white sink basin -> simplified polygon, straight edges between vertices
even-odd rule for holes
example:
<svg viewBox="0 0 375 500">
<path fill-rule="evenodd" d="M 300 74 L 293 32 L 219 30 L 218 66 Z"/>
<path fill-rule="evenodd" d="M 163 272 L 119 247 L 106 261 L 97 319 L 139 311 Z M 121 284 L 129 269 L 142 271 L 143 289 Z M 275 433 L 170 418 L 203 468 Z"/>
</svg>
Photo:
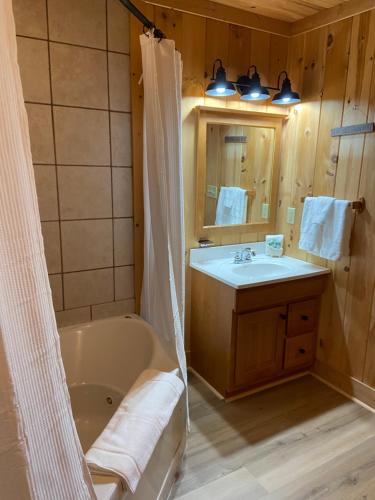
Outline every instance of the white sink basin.
<svg viewBox="0 0 375 500">
<path fill-rule="evenodd" d="M 290 268 L 282 264 L 278 264 L 269 262 L 266 263 L 262 262 L 258 262 L 254 260 L 254 261 L 248 263 L 240 264 L 233 264 L 233 267 L 229 267 L 231 272 L 242 277 L 255 277 L 253 278 L 261 277 L 265 278 L 283 275 L 288 272 L 290 272 Z"/>
<path fill-rule="evenodd" d="M 317 266 L 305 261 L 285 256 L 278 258 L 269 257 L 264 254 L 264 243 L 253 243 L 251 244 L 229 245 L 216 247 L 193 249 L 190 252 L 190 267 L 208 275 L 234 288 L 246 288 L 275 282 L 286 281 L 322 274 L 326 274 L 331 273 L 329 269 L 323 267 Z M 238 264 L 234 263 L 233 253 L 240 252 L 245 248 L 250 246 L 257 253 L 251 262 L 246 262 Z"/>
</svg>

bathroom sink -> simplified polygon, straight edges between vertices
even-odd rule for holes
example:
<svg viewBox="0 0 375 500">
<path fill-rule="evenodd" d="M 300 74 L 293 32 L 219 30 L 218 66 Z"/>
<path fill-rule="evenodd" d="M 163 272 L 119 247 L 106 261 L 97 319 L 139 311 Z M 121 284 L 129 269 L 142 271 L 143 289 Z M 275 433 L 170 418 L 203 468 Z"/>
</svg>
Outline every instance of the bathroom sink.
<svg viewBox="0 0 375 500">
<path fill-rule="evenodd" d="M 190 267 L 203 273 L 234 288 L 238 289 L 251 287 L 283 281 L 293 280 L 323 274 L 327 274 L 331 271 L 326 268 L 318 266 L 302 260 L 285 256 L 277 258 L 265 255 L 265 244 L 261 241 L 260 243 L 229 245 L 205 248 L 192 249 L 190 253 Z M 251 262 L 246 261 L 239 264 L 234 262 L 235 254 L 241 254 L 249 245 L 256 255 Z"/>
<path fill-rule="evenodd" d="M 271 263 L 266 263 L 253 261 L 248 263 L 240 264 L 233 264 L 233 267 L 231 268 L 231 272 L 239 276 L 258 277 L 268 278 L 274 276 L 278 276 L 283 275 L 288 272 L 290 272 L 290 268 L 286 266 L 281 264 Z"/>
</svg>

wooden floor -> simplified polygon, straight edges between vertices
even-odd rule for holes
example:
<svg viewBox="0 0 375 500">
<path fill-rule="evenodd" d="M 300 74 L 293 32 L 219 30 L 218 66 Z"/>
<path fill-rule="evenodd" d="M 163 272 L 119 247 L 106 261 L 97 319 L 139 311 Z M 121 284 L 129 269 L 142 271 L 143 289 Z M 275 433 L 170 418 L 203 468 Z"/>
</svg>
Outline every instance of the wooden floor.
<svg viewBox="0 0 375 500">
<path fill-rule="evenodd" d="M 191 430 L 182 472 L 171 498 L 189 500 L 251 500 L 255 499 L 276 500 L 313 500 L 317 499 L 354 500 L 375 500 L 375 415 L 326 386 L 310 376 L 302 378 L 231 403 L 225 403 L 219 400 L 195 377 L 190 377 Z"/>
</svg>

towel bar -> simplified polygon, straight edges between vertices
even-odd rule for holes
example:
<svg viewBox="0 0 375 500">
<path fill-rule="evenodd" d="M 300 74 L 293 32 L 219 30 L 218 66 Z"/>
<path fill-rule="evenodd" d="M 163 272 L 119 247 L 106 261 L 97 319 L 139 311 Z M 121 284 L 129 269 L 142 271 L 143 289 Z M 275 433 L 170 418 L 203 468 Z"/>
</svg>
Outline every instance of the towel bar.
<svg viewBox="0 0 375 500">
<path fill-rule="evenodd" d="M 365 200 L 362 196 L 360 199 L 356 201 L 352 201 L 350 204 L 351 208 L 359 213 L 361 213 L 364 211 L 365 207 Z M 304 202 L 306 197 L 301 197 L 300 201 L 303 203 Z"/>
</svg>

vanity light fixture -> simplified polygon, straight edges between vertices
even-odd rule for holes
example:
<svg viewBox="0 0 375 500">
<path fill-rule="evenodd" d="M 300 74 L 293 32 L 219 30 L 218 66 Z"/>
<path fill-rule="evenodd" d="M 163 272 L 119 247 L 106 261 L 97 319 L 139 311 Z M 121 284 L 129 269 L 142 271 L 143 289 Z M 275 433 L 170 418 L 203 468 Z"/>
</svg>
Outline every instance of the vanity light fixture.
<svg viewBox="0 0 375 500">
<path fill-rule="evenodd" d="M 216 59 L 213 66 L 212 79 L 211 77 L 212 82 L 208 86 L 206 90 L 206 95 L 217 97 L 221 97 L 230 96 L 236 94 L 236 90 L 234 84 L 226 79 L 226 72 L 223 66 L 221 59 Z M 218 62 L 219 66 L 216 71 L 216 76 L 215 73 L 215 69 Z"/>
<path fill-rule="evenodd" d="M 300 95 L 296 92 L 292 91 L 291 83 L 286 71 L 282 71 L 278 77 L 278 86 L 280 89 L 280 79 L 282 74 L 286 75 L 285 76 L 281 88 L 280 92 L 275 95 L 272 100 L 272 104 L 285 105 L 297 104 L 297 103 L 301 102 Z"/>
<path fill-rule="evenodd" d="M 241 95 L 240 99 L 247 101 L 261 101 L 266 100 L 270 98 L 269 92 L 267 88 L 261 85 L 259 73 L 257 72 L 257 68 L 255 65 L 251 65 L 246 75 L 240 76 L 237 81 L 236 86 L 238 91 Z M 255 70 L 250 78 L 250 73 L 251 69 Z"/>
<path fill-rule="evenodd" d="M 241 75 L 236 82 L 227 80 L 226 73 L 221 59 L 216 59 L 213 66 L 211 81 L 206 90 L 206 95 L 216 97 L 223 97 L 235 95 L 238 91 L 241 100 L 246 101 L 263 101 L 270 98 L 269 90 L 273 90 L 278 91 L 272 99 L 272 104 L 281 105 L 292 105 L 301 102 L 299 94 L 292 90 L 291 82 L 286 71 L 282 71 L 279 75 L 277 88 L 268 86 L 261 86 L 260 76 L 255 65 L 251 65 L 246 75 Z M 285 76 L 280 89 L 280 80 L 282 75 L 286 75 Z M 216 70 L 217 63 L 219 65 Z M 252 69 L 253 73 L 250 75 Z"/>
</svg>

